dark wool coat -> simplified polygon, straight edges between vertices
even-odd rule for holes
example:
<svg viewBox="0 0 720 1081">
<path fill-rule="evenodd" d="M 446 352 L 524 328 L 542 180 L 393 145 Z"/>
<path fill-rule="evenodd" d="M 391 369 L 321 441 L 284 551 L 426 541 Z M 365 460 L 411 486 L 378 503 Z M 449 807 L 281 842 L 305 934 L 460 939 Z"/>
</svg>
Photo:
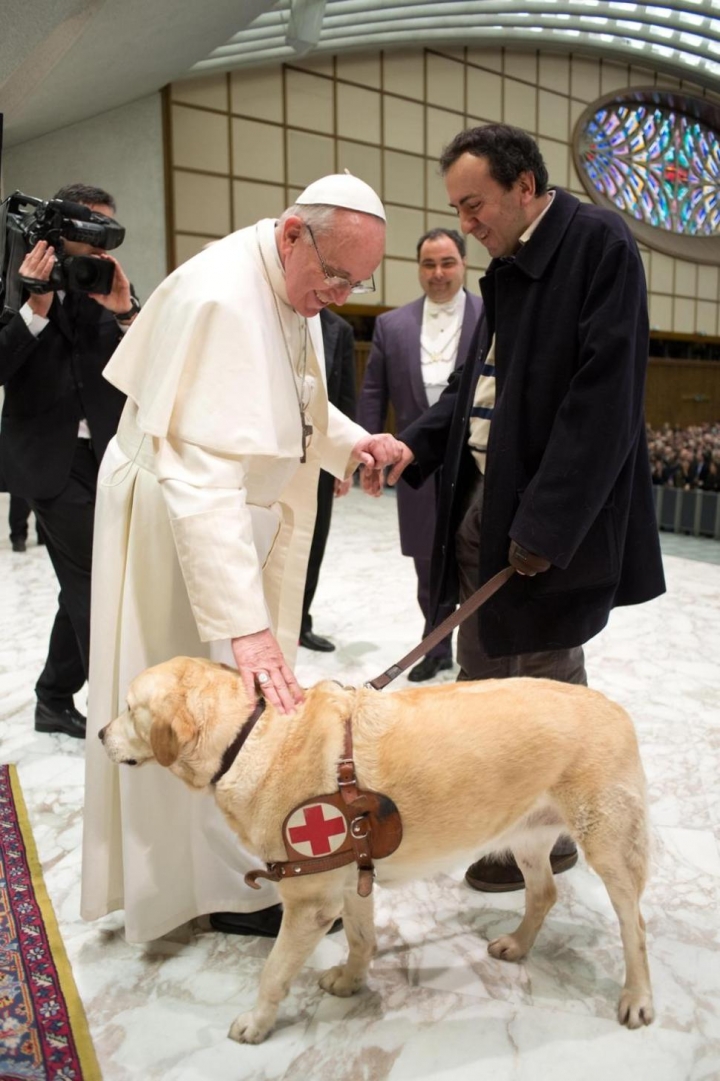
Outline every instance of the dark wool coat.
<svg viewBox="0 0 720 1081">
<path fill-rule="evenodd" d="M 55 297 L 49 312 L 49 323 L 36 338 L 31 334 L 21 315 L 17 314 L 0 330 L 0 382 L 6 391 L 0 426 L 0 470 L 9 492 L 33 499 L 53 498 L 63 489 L 68 479 L 77 445 L 78 426 L 81 419 L 86 419 L 92 436 L 92 448 L 98 463 L 116 430 L 126 397 L 103 378 L 102 371 L 122 338 L 122 333 L 113 315 L 87 296 L 69 293 L 62 304 Z"/>
<path fill-rule="evenodd" d="M 395 412 L 396 430 L 404 429 L 430 407 L 422 375 L 420 343 L 425 296 L 415 301 L 379 316 L 375 322 L 372 344 L 358 405 L 357 421 L 369 432 L 385 431 L 388 409 L 391 404 Z M 431 555 L 436 511 L 436 483 L 431 480 L 416 490 L 401 479 L 397 487 L 398 514 L 402 554 L 415 558 L 429 559 Z M 482 310 L 480 298 L 466 292 L 463 323 L 458 345 L 456 368 L 465 358 Z"/>
<path fill-rule="evenodd" d="M 434 409 L 399 435 L 414 451 L 417 461 L 404 472 L 409 483 L 418 485 L 438 467 L 443 466 L 433 558 L 433 604 L 444 615 L 457 604 L 456 533 L 477 468 L 467 447 L 468 421 L 480 366 L 495 333 L 496 401 L 489 435 L 479 562 L 481 583 L 506 566 L 510 539 L 551 560 L 552 569 L 531 579 L 516 575 L 477 614 L 482 642 L 490 656 L 575 647 L 601 631 L 613 606 L 639 603 L 661 594 L 665 587 L 653 503 L 644 425 L 644 389 L 649 345 L 645 278 L 636 245 L 620 214 L 583 203 L 559 189 L 550 209 L 513 260 L 494 260 L 480 283 L 486 309 L 466 364 L 456 373 Z"/>
</svg>

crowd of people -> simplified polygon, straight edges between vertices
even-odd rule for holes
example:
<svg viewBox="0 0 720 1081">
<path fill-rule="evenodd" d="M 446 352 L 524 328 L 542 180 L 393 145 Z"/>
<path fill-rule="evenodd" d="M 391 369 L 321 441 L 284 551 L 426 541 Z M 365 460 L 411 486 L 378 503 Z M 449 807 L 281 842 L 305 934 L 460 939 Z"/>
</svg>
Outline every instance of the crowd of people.
<svg viewBox="0 0 720 1081">
<path fill-rule="evenodd" d="M 657 431 L 647 425 L 647 437 L 650 456 L 653 484 L 689 490 L 696 489 L 715 492 L 720 491 L 720 423 L 706 423 L 685 428 L 674 428 L 667 423 Z"/>
</svg>

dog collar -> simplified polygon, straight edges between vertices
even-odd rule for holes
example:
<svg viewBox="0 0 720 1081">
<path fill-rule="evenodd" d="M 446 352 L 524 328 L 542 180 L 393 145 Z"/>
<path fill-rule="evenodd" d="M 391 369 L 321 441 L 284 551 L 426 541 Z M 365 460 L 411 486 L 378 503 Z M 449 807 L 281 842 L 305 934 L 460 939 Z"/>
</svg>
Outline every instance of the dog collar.
<svg viewBox="0 0 720 1081">
<path fill-rule="evenodd" d="M 210 782 L 213 787 L 227 773 L 256 724 L 262 715 L 266 705 L 265 700 L 261 698 L 253 711 L 244 723 L 232 742 L 225 750 L 219 768 Z"/>
</svg>

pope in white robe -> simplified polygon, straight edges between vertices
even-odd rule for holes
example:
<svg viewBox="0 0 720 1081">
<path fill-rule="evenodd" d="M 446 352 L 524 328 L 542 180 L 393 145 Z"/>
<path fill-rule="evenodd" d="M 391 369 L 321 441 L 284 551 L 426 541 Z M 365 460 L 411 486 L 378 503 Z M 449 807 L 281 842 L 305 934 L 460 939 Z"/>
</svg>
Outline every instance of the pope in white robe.
<svg viewBox="0 0 720 1081">
<path fill-rule="evenodd" d="M 123 709 L 128 683 L 147 667 L 178 655 L 205 656 L 235 664 L 231 643 L 270 628 L 291 670 L 297 646 L 307 559 L 313 531 L 319 468 L 344 479 L 358 465 L 358 448 L 371 449 L 370 436 L 327 402 L 321 328 L 314 312 L 332 301 L 342 302 L 357 284 L 352 269 L 373 270 L 382 254 L 382 241 L 361 252 L 356 237 L 329 232 L 333 265 L 349 271 L 332 277 L 315 241 L 300 235 L 303 222 L 280 243 L 277 222 L 266 220 L 222 239 L 180 267 L 154 292 L 105 370 L 106 377 L 129 396 L 118 432 L 108 449 L 99 474 L 94 549 L 81 912 L 88 921 L 124 908 L 126 937 L 131 943 L 155 939 L 201 913 L 254 912 L 279 902 L 275 885 L 264 882 L 259 892 L 246 887 L 242 876 L 259 862 L 242 849 L 208 793 L 194 793 L 154 763 L 139 771 L 119 768 L 107 759 L 96 733 Z M 343 176 L 319 180 L 298 199 L 301 209 L 330 206 L 372 222 L 371 235 L 384 237 L 384 211 L 375 193 L 355 177 Z M 309 446 L 303 447 L 301 414 L 313 427 Z"/>
</svg>

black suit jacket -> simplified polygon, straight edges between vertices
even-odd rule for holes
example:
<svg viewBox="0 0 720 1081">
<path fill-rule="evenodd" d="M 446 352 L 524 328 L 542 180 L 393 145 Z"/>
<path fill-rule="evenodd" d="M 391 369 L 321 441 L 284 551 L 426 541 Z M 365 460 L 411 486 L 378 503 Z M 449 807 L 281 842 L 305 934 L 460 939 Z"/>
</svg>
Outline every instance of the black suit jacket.
<svg viewBox="0 0 720 1081">
<path fill-rule="evenodd" d="M 353 330 L 350 324 L 339 315 L 327 309 L 322 309 L 320 315 L 325 359 L 328 400 L 350 419 L 354 419 L 356 404 L 354 338 Z"/>
<path fill-rule="evenodd" d="M 62 490 L 68 478 L 77 444 L 78 425 L 81 419 L 86 419 L 91 433 L 93 450 L 99 463 L 117 426 L 126 397 L 103 378 L 102 371 L 123 336 L 113 315 L 87 296 L 68 293 L 63 304 L 55 297 L 49 313 L 49 323 L 37 337 L 33 337 L 19 313 L 0 329 L 0 383 L 4 386 L 5 396 L 0 427 L 0 477 L 10 492 L 32 499 L 52 498 Z"/>
</svg>

